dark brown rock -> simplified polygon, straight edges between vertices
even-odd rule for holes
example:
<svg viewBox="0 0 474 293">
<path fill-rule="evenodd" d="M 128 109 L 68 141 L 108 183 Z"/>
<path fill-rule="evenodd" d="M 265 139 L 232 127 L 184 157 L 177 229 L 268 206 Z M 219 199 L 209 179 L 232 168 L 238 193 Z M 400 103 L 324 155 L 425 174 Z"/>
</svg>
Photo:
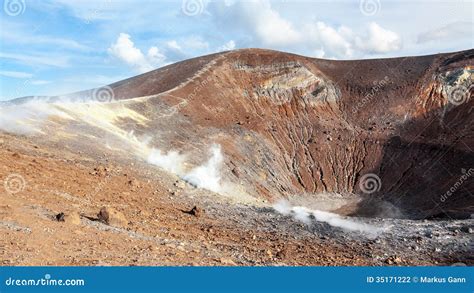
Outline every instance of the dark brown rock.
<svg viewBox="0 0 474 293">
<path fill-rule="evenodd" d="M 102 207 L 100 211 L 97 216 L 98 220 L 108 225 L 112 226 L 121 227 L 125 227 L 128 225 L 128 221 L 126 217 L 120 212 L 113 208 L 109 207 Z"/>
</svg>

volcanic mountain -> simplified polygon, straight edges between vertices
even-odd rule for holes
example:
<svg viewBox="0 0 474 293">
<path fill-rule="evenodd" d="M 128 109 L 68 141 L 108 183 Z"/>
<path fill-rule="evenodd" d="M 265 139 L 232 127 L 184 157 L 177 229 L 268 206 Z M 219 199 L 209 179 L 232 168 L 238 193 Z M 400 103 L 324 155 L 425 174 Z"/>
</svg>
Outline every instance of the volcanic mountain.
<svg viewBox="0 0 474 293">
<path fill-rule="evenodd" d="M 368 60 L 340 61 L 318 59 L 262 49 L 243 49 L 190 59 L 106 86 L 62 96 L 28 97 L 0 103 L 0 232 L 0 263 L 17 265 L 388 265 L 473 264 L 472 251 L 474 172 L 473 50 L 427 56 Z"/>
<path fill-rule="evenodd" d="M 467 217 L 474 212 L 474 180 L 467 180 L 474 172 L 473 68 L 474 50 L 417 57 L 347 61 L 331 61 L 260 49 L 244 49 L 196 58 L 174 64 L 100 88 L 59 97 L 49 97 L 48 101 L 59 104 L 54 111 L 40 117 L 57 117 L 49 122 L 43 121 L 38 131 L 44 133 L 49 126 L 54 132 L 44 139 L 59 141 L 79 149 L 90 149 L 98 137 L 110 141 L 117 137 L 131 141 L 146 137 L 148 144 L 166 153 L 172 151 L 189 154 L 187 163 L 197 165 L 206 155 L 211 144 L 219 145 L 223 155 L 220 179 L 233 185 L 223 193 L 235 192 L 269 200 L 299 196 L 309 198 L 324 194 L 337 194 L 347 199 L 346 204 L 332 209 L 341 213 L 357 215 L 383 215 L 415 218 L 444 217 Z M 100 102 L 86 105 L 60 102 L 80 99 Z M 133 146 L 121 145 L 121 149 L 132 149 L 149 159 L 149 152 L 137 149 Z"/>
</svg>

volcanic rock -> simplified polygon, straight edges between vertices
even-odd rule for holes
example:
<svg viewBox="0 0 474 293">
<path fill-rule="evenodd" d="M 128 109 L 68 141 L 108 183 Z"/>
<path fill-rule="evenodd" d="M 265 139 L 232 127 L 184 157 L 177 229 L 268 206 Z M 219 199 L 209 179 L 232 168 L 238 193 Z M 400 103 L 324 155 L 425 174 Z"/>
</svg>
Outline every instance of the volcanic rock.
<svg viewBox="0 0 474 293">
<path fill-rule="evenodd" d="M 108 173 L 108 171 L 106 167 L 102 165 L 101 165 L 97 167 L 96 167 L 92 173 L 94 175 L 101 177 L 105 177 Z"/>
<path fill-rule="evenodd" d="M 56 220 L 60 222 L 64 222 L 65 215 L 62 211 L 61 213 L 57 214 L 55 217 Z"/>
<path fill-rule="evenodd" d="M 390 265 L 397 265 L 401 263 L 402 261 L 400 257 L 396 256 L 392 256 L 388 257 L 385 261 L 385 263 L 386 263 Z"/>
<path fill-rule="evenodd" d="M 60 222 L 63 222 L 75 225 L 80 225 L 81 223 L 81 219 L 79 213 L 75 212 L 71 212 L 66 214 L 63 212 L 62 212 L 55 215 L 55 219 Z"/>
<path fill-rule="evenodd" d="M 102 207 L 100 211 L 97 216 L 98 220 L 108 225 L 112 226 L 121 227 L 125 227 L 128 225 L 128 221 L 124 215 L 120 212 L 113 208 L 109 207 Z"/>
<path fill-rule="evenodd" d="M 195 216 L 195 217 L 199 217 L 203 212 L 201 209 L 196 206 L 194 206 L 191 210 L 187 211 L 182 211 L 185 213 Z"/>
</svg>

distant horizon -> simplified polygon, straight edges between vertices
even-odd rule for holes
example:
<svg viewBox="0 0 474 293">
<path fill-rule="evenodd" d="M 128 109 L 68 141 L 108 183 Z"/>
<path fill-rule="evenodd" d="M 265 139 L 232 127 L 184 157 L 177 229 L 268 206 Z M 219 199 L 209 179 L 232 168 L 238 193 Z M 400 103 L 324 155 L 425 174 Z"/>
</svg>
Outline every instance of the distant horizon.
<svg viewBox="0 0 474 293">
<path fill-rule="evenodd" d="M 220 1 L 198 0 L 166 1 L 146 1 L 141 5 L 129 0 L 74 1 L 60 0 L 31 1 L 26 0 L 4 0 L 0 25 L 0 59 L 2 66 L 0 73 L 0 102 L 26 96 L 55 96 L 103 86 L 181 61 L 218 52 L 237 49 L 256 48 L 280 51 L 315 58 L 334 60 L 358 60 L 420 56 L 470 50 L 474 48 L 474 24 L 473 19 L 474 3 L 470 1 L 402 1 L 382 0 L 300 1 L 266 0 L 239 1 L 233 0 Z"/>
</svg>

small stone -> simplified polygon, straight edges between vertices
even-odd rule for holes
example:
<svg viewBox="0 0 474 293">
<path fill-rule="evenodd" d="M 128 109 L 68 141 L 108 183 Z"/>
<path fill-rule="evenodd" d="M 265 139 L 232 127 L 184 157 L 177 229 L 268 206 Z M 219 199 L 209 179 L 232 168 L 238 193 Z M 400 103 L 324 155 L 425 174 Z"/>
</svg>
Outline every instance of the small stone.
<svg viewBox="0 0 474 293">
<path fill-rule="evenodd" d="M 474 229 L 473 227 L 465 226 L 461 228 L 461 231 L 465 233 L 472 234 L 474 233 Z"/>
<path fill-rule="evenodd" d="M 219 259 L 220 263 L 222 263 L 224 265 L 235 266 L 236 264 L 232 259 L 228 258 L 221 258 Z"/>
<path fill-rule="evenodd" d="M 390 265 L 395 264 L 395 265 L 400 264 L 402 260 L 401 259 L 400 257 L 396 256 L 391 256 L 389 257 L 385 260 L 385 264 L 386 263 Z"/>
<path fill-rule="evenodd" d="M 95 168 L 94 167 L 94 172 L 91 174 L 96 175 L 100 177 L 105 177 L 107 175 L 108 171 L 106 167 L 102 165 L 99 166 Z"/>
<path fill-rule="evenodd" d="M 128 222 L 128 221 L 122 213 L 118 211 L 113 208 L 107 207 L 103 207 L 97 216 L 98 220 L 110 226 L 123 227 L 127 226 Z"/>
<path fill-rule="evenodd" d="M 276 257 L 282 259 L 280 258 L 284 258 L 286 255 L 286 254 L 284 250 L 278 250 L 276 254 Z"/>
<path fill-rule="evenodd" d="M 61 213 L 57 214 L 55 217 L 56 220 L 60 222 L 64 222 L 65 215 L 62 211 Z"/>
<path fill-rule="evenodd" d="M 83 222 L 81 222 L 81 218 L 78 212 L 72 212 L 65 215 L 64 220 L 66 223 L 75 225 L 79 225 Z"/>
<path fill-rule="evenodd" d="M 237 167 L 233 168 L 231 171 L 236 177 L 240 178 L 241 174 L 241 173 Z"/>
<path fill-rule="evenodd" d="M 145 217 L 150 217 L 151 215 L 151 213 L 145 210 L 139 210 L 138 214 L 140 215 L 138 216 Z"/>
<path fill-rule="evenodd" d="M 184 181 L 180 180 L 179 180 L 175 182 L 174 185 L 176 187 L 180 189 L 184 189 L 186 185 L 186 183 Z"/>
<path fill-rule="evenodd" d="M 66 214 L 62 212 L 55 216 L 55 219 L 60 222 L 64 222 L 70 224 L 76 225 L 80 225 L 81 224 L 81 220 L 80 216 L 77 212 L 73 212 Z"/>
<path fill-rule="evenodd" d="M 196 206 L 194 206 L 191 210 L 187 211 L 182 211 L 185 213 L 192 215 L 196 217 L 200 217 L 201 213 L 202 215 L 202 210 Z"/>
<path fill-rule="evenodd" d="M 139 188 L 140 186 L 139 181 L 135 179 L 132 179 L 128 181 L 129 186 L 133 188 Z"/>
</svg>

